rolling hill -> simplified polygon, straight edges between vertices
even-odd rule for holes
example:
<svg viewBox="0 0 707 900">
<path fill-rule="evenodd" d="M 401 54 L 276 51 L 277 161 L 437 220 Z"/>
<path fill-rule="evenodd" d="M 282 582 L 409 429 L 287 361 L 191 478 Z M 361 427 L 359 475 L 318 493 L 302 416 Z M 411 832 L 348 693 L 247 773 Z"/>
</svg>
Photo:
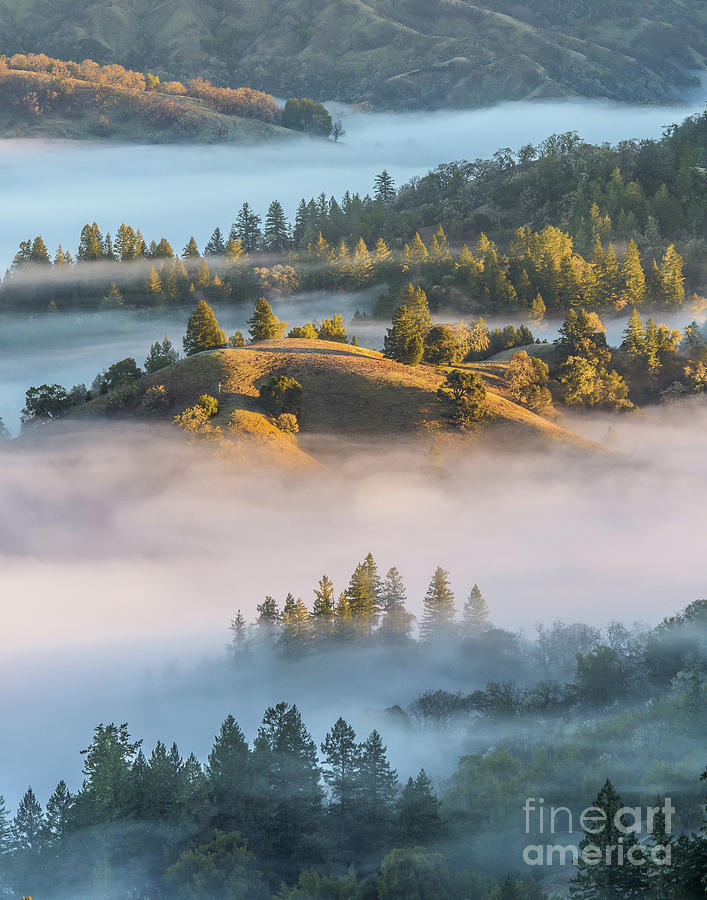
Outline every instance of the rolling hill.
<svg viewBox="0 0 707 900">
<path fill-rule="evenodd" d="M 119 63 L 179 79 L 201 75 L 225 85 L 245 85 L 284 96 L 312 96 L 320 100 L 363 101 L 389 108 L 417 108 L 484 105 L 498 100 L 564 95 L 601 97 L 649 103 L 671 99 L 691 82 L 688 71 L 703 68 L 707 52 L 707 6 L 700 0 L 528 0 L 488 0 L 476 4 L 465 0 L 263 0 L 173 0 L 0 0 L 1 52 L 43 52 L 62 57 L 89 57 L 101 63 Z"/>
<path fill-rule="evenodd" d="M 453 446 L 473 440 L 508 451 L 522 451 L 532 446 L 557 445 L 580 450 L 597 450 L 597 446 L 509 400 L 505 395 L 502 363 L 477 363 L 470 367 L 481 374 L 487 386 L 489 418 L 477 431 L 463 435 L 449 427 L 435 393 L 444 379 L 444 370 L 429 365 L 409 367 L 384 358 L 376 351 L 331 342 L 288 339 L 232 349 L 223 349 L 199 353 L 142 379 L 141 388 L 164 385 L 170 404 L 158 415 L 164 422 L 193 405 L 204 392 L 219 398 L 219 412 L 210 422 L 221 427 L 243 448 L 273 460 L 297 464 L 322 460 L 370 445 L 373 440 L 386 442 L 422 439 Z M 300 434 L 295 438 L 281 433 L 264 411 L 258 398 L 260 386 L 271 376 L 281 374 L 293 376 L 303 387 L 303 407 Z M 72 417 L 103 416 L 111 410 L 107 397 L 100 397 L 74 410 Z M 142 415 L 136 404 L 115 414 Z M 236 428 L 228 426 L 235 412 Z"/>
</svg>

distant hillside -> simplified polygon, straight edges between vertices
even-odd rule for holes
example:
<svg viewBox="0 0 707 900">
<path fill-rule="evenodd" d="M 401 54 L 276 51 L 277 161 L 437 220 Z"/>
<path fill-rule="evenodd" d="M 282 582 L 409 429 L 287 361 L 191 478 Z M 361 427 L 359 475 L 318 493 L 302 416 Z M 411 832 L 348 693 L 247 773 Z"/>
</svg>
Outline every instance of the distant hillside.
<svg viewBox="0 0 707 900">
<path fill-rule="evenodd" d="M 90 60 L 78 62 L 60 60 L 42 54 L 16 55 L 0 58 L 0 136 L 45 136 L 72 138 L 110 138 L 147 141 L 247 141 L 291 133 L 279 127 L 281 111 L 275 98 L 266 93 L 245 88 L 233 89 L 215 87 L 203 78 L 191 79 L 186 86 L 178 81 L 161 82 L 157 76 L 127 69 L 119 65 L 101 66 Z"/>
<path fill-rule="evenodd" d="M 213 0 L 24 0 L 0 0 L 0 32 L 3 52 L 46 52 L 59 57 L 87 56 L 101 63 L 114 62 L 140 69 L 156 66 L 159 76 L 181 79 L 201 75 L 231 86 L 244 84 L 282 96 L 301 95 L 395 107 L 473 106 L 506 99 L 574 94 L 650 103 L 669 99 L 689 83 L 688 69 L 703 68 L 707 52 L 707 5 L 701 0 L 495 0 L 477 3 L 460 0 Z"/>
<path fill-rule="evenodd" d="M 448 426 L 435 393 L 444 380 L 444 371 L 432 366 L 406 366 L 384 358 L 376 351 L 333 342 L 286 339 L 233 349 L 215 350 L 194 355 L 141 380 L 143 390 L 153 385 L 164 385 L 170 403 L 159 415 L 165 422 L 195 403 L 204 392 L 219 398 L 219 412 L 211 423 L 225 427 L 235 411 L 238 417 L 238 429 L 229 431 L 239 445 L 256 450 L 259 456 L 295 464 L 326 458 L 331 453 L 367 445 L 372 439 L 391 440 L 422 438 L 457 443 L 461 434 Z M 481 374 L 487 385 L 489 418 L 472 437 L 491 442 L 494 446 L 509 450 L 524 450 L 540 441 L 586 450 L 596 450 L 596 446 L 504 397 L 504 364 L 479 364 L 469 366 Z M 301 431 L 297 438 L 285 436 L 271 423 L 258 398 L 260 386 L 271 376 L 281 374 L 293 376 L 303 387 Z M 75 409 L 71 416 L 88 417 L 112 413 L 108 397 L 101 397 Z M 137 402 L 119 412 L 142 415 Z"/>
</svg>

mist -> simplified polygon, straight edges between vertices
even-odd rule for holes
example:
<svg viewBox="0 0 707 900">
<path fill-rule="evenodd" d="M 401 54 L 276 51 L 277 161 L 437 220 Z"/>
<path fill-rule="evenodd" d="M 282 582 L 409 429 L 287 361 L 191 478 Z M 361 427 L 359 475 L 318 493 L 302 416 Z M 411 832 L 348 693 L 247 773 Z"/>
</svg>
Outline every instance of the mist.
<svg viewBox="0 0 707 900">
<path fill-rule="evenodd" d="M 342 656 L 331 678 L 312 677 L 309 666 L 266 670 L 243 681 L 224 660 L 230 621 L 239 607 L 250 621 L 266 593 L 281 601 L 289 590 L 311 606 L 315 584 L 325 571 L 342 591 L 356 563 L 372 551 L 382 572 L 396 564 L 407 583 L 409 610 L 419 616 L 426 587 L 437 564 L 450 571 L 458 610 L 475 582 L 482 586 L 495 626 L 531 634 L 536 623 L 561 619 L 599 625 L 615 620 L 653 624 L 705 594 L 701 566 L 707 512 L 704 503 L 707 404 L 697 400 L 628 417 L 585 417 L 570 424 L 595 439 L 607 439 L 610 452 L 592 456 L 474 449 L 463 454 L 445 453 L 442 473 L 430 474 L 425 444 L 385 445 L 302 474 L 238 467 L 211 454 L 208 446 L 179 443 L 174 434 L 155 427 L 57 423 L 0 450 L 0 595 L 4 598 L 2 680 L 14 689 L 0 693 L 0 715 L 15 737 L 0 744 L 1 790 L 12 804 L 29 783 L 44 797 L 62 776 L 80 783 L 80 750 L 98 721 L 125 721 L 150 747 L 159 736 L 204 759 L 217 728 L 230 711 L 252 738 L 265 706 L 285 699 L 298 704 L 317 740 L 340 714 L 368 731 L 377 724 L 370 710 L 406 704 L 428 688 L 470 691 L 494 677 L 524 678 L 523 670 L 486 671 L 456 684 L 442 661 L 428 659 L 405 681 L 390 663 L 385 676 L 353 677 Z M 441 756 L 438 741 L 412 740 L 383 729 L 394 762 L 406 777 L 424 764 L 438 777 L 450 773 L 469 736 L 450 742 Z M 50 735 L 53 754 L 44 753 Z"/>
<path fill-rule="evenodd" d="M 323 193 L 339 197 L 347 190 L 364 194 L 372 190 L 374 176 L 385 167 L 399 184 L 446 161 L 488 156 L 500 147 L 540 141 L 550 134 L 576 129 L 582 138 L 595 142 L 659 137 L 664 127 L 704 108 L 704 89 L 693 97 L 677 105 L 648 107 L 599 101 L 569 100 L 505 103 L 482 109 L 398 114 L 358 113 L 342 110 L 346 134 L 342 143 L 297 137 L 254 146 L 129 145 L 17 139 L 0 141 L 0 174 L 6 226 L 0 236 L 0 266 L 9 264 L 20 241 L 39 232 L 52 249 L 60 242 L 73 253 L 82 225 L 95 220 L 112 234 L 123 220 L 141 228 L 147 239 L 165 234 L 176 249 L 184 246 L 191 234 L 202 247 L 216 226 L 228 227 L 245 200 L 262 216 L 271 200 L 278 198 L 291 219 L 300 199 Z"/>
</svg>

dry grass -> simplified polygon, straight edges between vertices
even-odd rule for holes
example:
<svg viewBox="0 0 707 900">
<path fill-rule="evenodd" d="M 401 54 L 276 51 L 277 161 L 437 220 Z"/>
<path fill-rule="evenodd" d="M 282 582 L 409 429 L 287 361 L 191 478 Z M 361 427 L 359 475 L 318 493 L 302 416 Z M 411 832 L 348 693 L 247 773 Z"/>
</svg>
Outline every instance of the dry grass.
<svg viewBox="0 0 707 900">
<path fill-rule="evenodd" d="M 316 458 L 330 447 L 333 439 L 343 438 L 352 447 L 375 439 L 390 440 L 428 435 L 431 430 L 439 433 L 448 429 L 445 411 L 435 395 L 445 376 L 445 370 L 431 366 L 408 367 L 384 358 L 376 351 L 330 342 L 287 339 L 232 349 L 223 349 L 198 354 L 143 379 L 143 385 L 164 384 L 170 401 L 162 417 L 168 419 L 195 403 L 200 395 L 206 393 L 219 398 L 220 410 L 212 422 L 228 431 L 228 422 L 234 412 L 239 420 L 238 436 L 247 443 L 259 442 L 288 455 L 299 445 Z M 495 361 L 464 366 L 480 373 L 487 387 L 489 417 L 480 430 L 486 439 L 520 451 L 530 442 L 551 441 L 590 449 L 594 445 L 504 397 L 506 365 Z M 295 439 L 281 433 L 259 405 L 259 389 L 267 379 L 280 373 L 294 377 L 303 387 L 302 433 Z M 105 398 L 99 398 L 83 407 L 81 415 L 105 413 Z"/>
</svg>

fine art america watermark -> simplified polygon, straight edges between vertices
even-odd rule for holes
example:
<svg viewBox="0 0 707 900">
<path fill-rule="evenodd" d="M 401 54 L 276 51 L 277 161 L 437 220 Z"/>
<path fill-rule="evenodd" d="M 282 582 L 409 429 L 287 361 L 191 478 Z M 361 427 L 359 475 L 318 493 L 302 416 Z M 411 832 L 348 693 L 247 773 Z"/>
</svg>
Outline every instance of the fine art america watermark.
<svg viewBox="0 0 707 900">
<path fill-rule="evenodd" d="M 559 832 L 564 835 L 582 832 L 581 841 L 593 835 L 597 835 L 597 843 L 588 840 L 581 848 L 576 844 L 528 844 L 523 851 L 523 860 L 529 866 L 577 865 L 580 859 L 588 866 L 644 866 L 650 863 L 661 866 L 671 865 L 671 843 L 641 843 L 641 838 L 656 834 L 657 818 L 661 815 L 660 834 L 663 839 L 672 835 L 672 815 L 677 811 L 667 796 L 662 807 L 620 807 L 611 818 L 601 807 L 589 806 L 575 818 L 567 806 L 546 806 L 544 798 L 527 798 L 524 806 L 526 834 L 555 835 Z M 609 834 L 617 839 L 612 843 L 606 839 Z M 628 835 L 636 838 L 624 844 Z"/>
</svg>

